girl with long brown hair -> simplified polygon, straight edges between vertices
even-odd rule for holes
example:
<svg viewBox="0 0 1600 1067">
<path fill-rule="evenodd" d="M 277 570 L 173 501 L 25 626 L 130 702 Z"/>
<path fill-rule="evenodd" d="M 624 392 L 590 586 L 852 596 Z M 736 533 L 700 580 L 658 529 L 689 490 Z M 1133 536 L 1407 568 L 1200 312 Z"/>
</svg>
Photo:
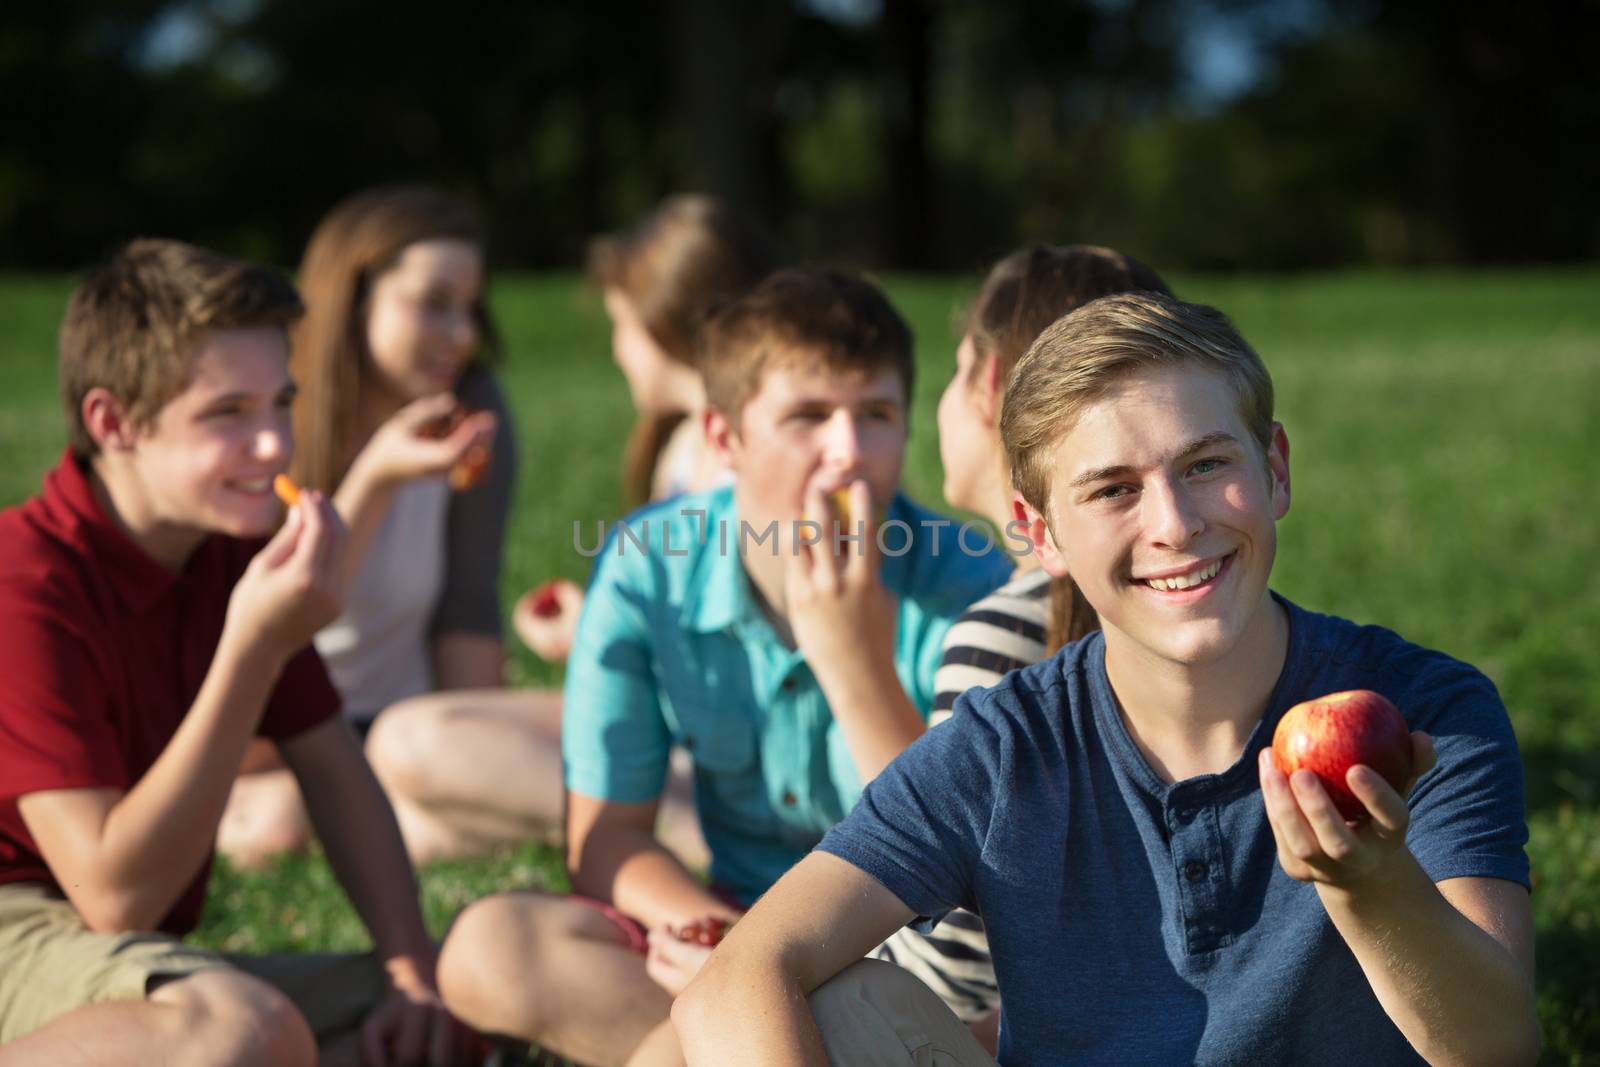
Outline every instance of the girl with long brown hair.
<svg viewBox="0 0 1600 1067">
<path fill-rule="evenodd" d="M 508 409 L 487 363 L 499 344 L 485 301 L 484 237 L 472 210 L 455 198 L 425 187 L 388 187 L 364 191 L 337 205 L 315 230 L 298 274 L 307 312 L 291 335 L 291 374 L 299 389 L 293 417 L 296 446 L 290 473 L 297 483 L 328 492 L 349 529 L 344 613 L 315 639 L 344 702 L 347 721 L 364 737 L 391 708 L 418 699 L 440 701 L 452 714 L 471 715 L 510 705 L 549 727 L 520 756 L 519 774 L 559 778 L 559 695 L 504 691 L 499 571 L 516 463 Z M 305 842 L 308 825 L 292 778 L 267 751 L 248 758 L 219 834 L 219 848 L 246 863 Z M 368 754 L 390 793 L 413 855 L 456 850 L 455 834 L 395 794 L 396 760 L 383 758 L 423 743 L 412 731 L 368 738 Z M 447 765 L 457 754 L 445 745 L 434 762 Z"/>
<path fill-rule="evenodd" d="M 695 361 L 700 326 L 721 306 L 754 285 L 775 266 L 769 243 L 755 227 L 715 199 L 699 194 L 676 194 L 630 229 L 591 241 L 586 272 L 592 285 L 601 292 L 612 329 L 611 352 L 628 385 L 637 416 L 625 449 L 622 474 L 623 506 L 629 510 L 646 502 L 710 488 L 727 477 L 705 449 L 701 415 L 705 406 L 704 387 Z M 582 591 L 570 582 L 555 581 L 520 599 L 512 618 L 522 640 L 539 656 L 552 661 L 565 660 L 582 602 Z"/>
<path fill-rule="evenodd" d="M 703 196 L 679 196 L 670 199 L 631 232 L 596 241 L 590 250 L 590 276 L 603 295 L 613 326 L 613 349 L 640 415 L 629 445 L 624 481 L 629 504 L 708 487 L 722 476 L 704 450 L 700 415 L 705 393 L 694 363 L 698 330 L 711 311 L 758 279 L 767 266 L 765 247 L 723 207 Z M 393 801 L 416 857 L 476 851 L 496 842 L 554 836 L 560 825 L 563 791 L 559 750 L 560 696 L 553 692 L 489 695 L 474 693 L 417 698 L 385 715 L 369 742 L 369 754 Z M 537 653 L 551 660 L 564 660 L 584 597 L 577 585 L 559 581 L 522 597 L 512 614 L 518 632 Z M 671 775 L 660 818 L 662 841 L 690 866 L 703 866 L 708 858 L 694 813 L 688 762 L 680 759 Z"/>
</svg>

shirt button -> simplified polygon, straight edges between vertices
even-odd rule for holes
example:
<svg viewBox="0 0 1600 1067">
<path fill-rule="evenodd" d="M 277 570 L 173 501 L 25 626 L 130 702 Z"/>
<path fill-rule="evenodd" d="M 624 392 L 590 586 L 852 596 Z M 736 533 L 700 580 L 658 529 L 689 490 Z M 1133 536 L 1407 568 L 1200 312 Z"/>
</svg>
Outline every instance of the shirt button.
<svg viewBox="0 0 1600 1067">
<path fill-rule="evenodd" d="M 684 737 L 681 743 L 681 747 L 688 751 L 692 751 L 695 747 L 695 740 L 691 737 Z"/>
<path fill-rule="evenodd" d="M 780 685 L 781 689 L 786 692 L 793 692 L 798 684 L 792 675 L 783 679 Z"/>
<path fill-rule="evenodd" d="M 797 802 L 796 796 L 791 791 L 785 791 L 781 799 L 783 805 L 787 807 L 794 807 Z"/>
<path fill-rule="evenodd" d="M 1184 864 L 1183 872 L 1186 879 L 1192 883 L 1198 883 L 1206 877 L 1208 869 L 1206 863 L 1196 860 L 1191 860 Z"/>
</svg>

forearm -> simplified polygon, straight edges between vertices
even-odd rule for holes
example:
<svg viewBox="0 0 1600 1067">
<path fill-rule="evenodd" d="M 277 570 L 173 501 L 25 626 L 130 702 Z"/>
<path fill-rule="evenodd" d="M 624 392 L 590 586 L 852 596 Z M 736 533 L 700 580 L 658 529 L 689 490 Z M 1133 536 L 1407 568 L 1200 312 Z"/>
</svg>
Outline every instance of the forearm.
<svg viewBox="0 0 1600 1067">
<path fill-rule="evenodd" d="M 1335 926 L 1351 948 L 1384 1009 L 1421 1056 L 1435 1064 L 1500 1064 L 1535 1061 L 1539 1047 L 1534 991 L 1527 971 L 1504 945 L 1463 915 L 1443 896 L 1409 852 L 1401 852 L 1396 874 L 1351 892 L 1318 883 L 1317 890 Z"/>
<path fill-rule="evenodd" d="M 695 981 L 675 1000 L 670 1013 L 687 1061 L 690 1066 L 756 1062 L 771 1067 L 822 1067 L 829 1062 L 800 982 L 770 958 L 724 958 L 724 954 L 714 954 Z"/>
<path fill-rule="evenodd" d="M 434 952 L 419 909 L 417 886 L 391 805 L 353 741 L 349 744 L 356 758 L 338 775 L 322 775 L 317 783 L 301 783 L 309 814 L 333 871 L 372 936 L 377 956 L 387 963 L 407 959 L 431 964 Z"/>
<path fill-rule="evenodd" d="M 572 853 L 570 875 L 575 892 L 605 902 L 651 927 L 680 924 L 710 915 L 734 919 L 738 913 L 703 886 L 651 834 L 630 826 L 611 825 L 589 833 Z"/>
<path fill-rule="evenodd" d="M 194 703 L 168 744 L 143 777 L 108 811 L 98 839 L 96 860 L 88 868 L 102 873 L 98 893 L 108 903 L 113 925 L 128 929 L 154 929 L 177 900 L 211 852 L 219 823 L 250 740 L 254 737 L 269 694 L 283 668 L 284 658 L 261 648 L 241 648 L 226 628 L 213 661 Z"/>
<path fill-rule="evenodd" d="M 368 453 L 363 451 L 357 457 L 332 497 L 332 501 L 347 530 L 344 564 L 344 581 L 347 586 L 359 568 L 365 552 L 382 523 L 392 501 L 397 483 L 381 477 L 368 459 Z"/>
<path fill-rule="evenodd" d="M 818 679 L 850 752 L 864 786 L 927 730 L 923 718 L 906 693 L 891 662 L 832 672 L 825 670 L 818 671 Z"/>
</svg>

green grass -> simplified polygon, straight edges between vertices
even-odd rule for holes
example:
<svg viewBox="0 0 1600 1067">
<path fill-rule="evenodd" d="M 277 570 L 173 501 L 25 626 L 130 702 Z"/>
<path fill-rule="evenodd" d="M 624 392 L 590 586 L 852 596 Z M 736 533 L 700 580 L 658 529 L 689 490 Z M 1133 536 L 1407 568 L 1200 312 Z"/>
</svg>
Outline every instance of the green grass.
<svg viewBox="0 0 1600 1067">
<path fill-rule="evenodd" d="M 1500 687 L 1517 729 L 1527 771 L 1545 1063 L 1576 1064 L 1600 1057 L 1600 594 L 1600 518 L 1592 487 L 1600 441 L 1600 270 L 1549 272 L 1179 278 L 1179 293 L 1228 310 L 1272 368 L 1292 448 L 1294 505 L 1283 525 L 1275 588 L 1308 607 L 1383 625 L 1481 666 Z M 625 389 L 606 352 L 607 330 L 596 301 L 565 275 L 502 278 L 493 297 L 509 349 L 503 373 L 517 415 L 522 467 L 504 585 L 507 598 L 548 574 L 584 578 L 587 561 L 572 550 L 572 524 L 616 517 L 618 449 L 631 417 Z M 69 279 L 0 278 L 0 505 L 33 492 L 65 440 L 54 393 L 54 335 Z M 365 937 L 320 859 L 302 857 L 253 876 L 220 870 L 200 940 L 234 949 L 358 946 Z M 934 408 L 953 362 L 952 314 L 975 286 L 974 278 L 891 278 L 890 292 L 916 328 L 921 350 L 906 484 L 919 500 L 941 502 Z M 467 900 L 498 888 L 565 884 L 554 854 L 529 845 L 478 861 L 435 865 L 422 873 L 427 915 L 437 932 Z M 555 684 L 559 673 L 519 653 L 511 670 L 520 684 Z"/>
</svg>

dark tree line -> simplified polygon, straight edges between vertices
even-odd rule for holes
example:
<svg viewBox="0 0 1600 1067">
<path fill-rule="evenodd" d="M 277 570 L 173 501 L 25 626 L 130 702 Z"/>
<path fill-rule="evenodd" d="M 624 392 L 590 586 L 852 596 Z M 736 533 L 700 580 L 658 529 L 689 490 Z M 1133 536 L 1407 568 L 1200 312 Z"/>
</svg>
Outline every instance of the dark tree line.
<svg viewBox="0 0 1600 1067">
<path fill-rule="evenodd" d="M 492 221 L 496 259 L 515 266 L 571 265 L 589 234 L 617 226 L 676 188 L 713 190 L 768 221 L 792 256 L 833 255 L 902 268 L 970 268 L 1021 240 L 1113 242 L 1164 266 L 1288 268 L 1356 263 L 1476 263 L 1583 259 L 1600 253 L 1600 85 L 1587 54 L 1600 29 L 1600 4 L 1575 0 L 1517 8 L 1442 2 L 1304 0 L 1316 32 L 1274 33 L 1274 0 L 992 0 L 887 0 L 831 5 L 793 0 L 681 0 L 659 4 L 569 0 L 451 9 L 414 0 L 307 3 L 297 0 L 84 0 L 0 6 L 0 267 L 35 268 L 77 265 L 134 233 L 170 233 L 291 264 L 316 218 L 343 193 L 375 182 L 417 178 L 453 188 L 482 204 Z M 1222 104 L 1197 105 L 1187 63 L 1204 18 L 1251 28 L 1266 62 L 1255 88 Z"/>
</svg>

